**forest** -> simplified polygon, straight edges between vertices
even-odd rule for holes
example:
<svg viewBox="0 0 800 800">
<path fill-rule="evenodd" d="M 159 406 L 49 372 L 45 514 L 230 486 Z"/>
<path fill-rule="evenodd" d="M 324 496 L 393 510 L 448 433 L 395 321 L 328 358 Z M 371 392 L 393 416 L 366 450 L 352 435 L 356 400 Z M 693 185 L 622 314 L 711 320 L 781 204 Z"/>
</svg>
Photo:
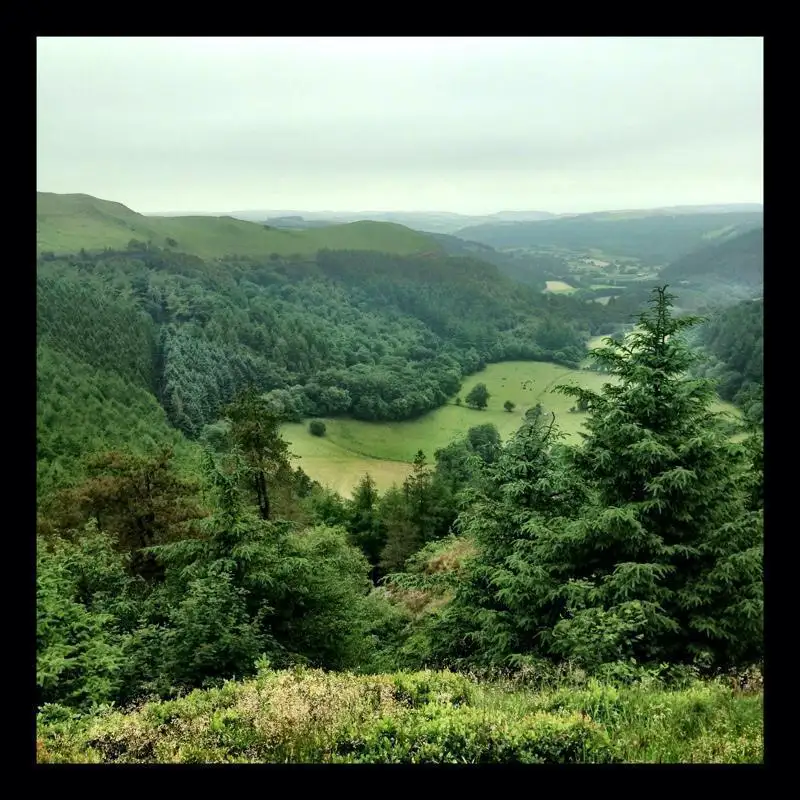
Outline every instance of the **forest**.
<svg viewBox="0 0 800 800">
<path fill-rule="evenodd" d="M 358 343 L 366 349 L 413 307 L 420 321 L 400 347 L 444 349 L 460 335 L 479 354 L 469 319 L 458 329 L 459 310 L 474 309 L 503 342 L 502 288 L 477 311 L 467 289 L 440 295 L 415 292 L 415 266 L 427 275 L 428 264 L 412 261 L 401 283 L 385 279 L 397 260 L 326 254 L 305 269 L 317 279 L 280 280 L 280 265 L 258 272 L 245 262 L 230 264 L 216 308 L 202 288 L 222 279 L 191 260 L 171 276 L 159 269 L 131 278 L 136 257 L 107 255 L 71 266 L 82 277 L 59 280 L 42 264 L 40 348 L 55 387 L 45 397 L 70 396 L 63 362 L 85 365 L 84 387 L 70 406 L 39 410 L 53 456 L 77 441 L 43 422 L 48 410 L 75 426 L 101 426 L 80 400 L 117 408 L 107 424 L 146 428 L 155 448 L 134 450 L 121 442 L 86 459 L 71 480 L 40 495 L 37 529 L 37 664 L 40 761 L 121 761 L 538 762 L 661 760 L 760 760 L 760 714 L 747 678 L 763 659 L 763 435 L 754 421 L 745 440 L 735 443 L 711 408 L 715 384 L 690 372 L 698 357 L 686 339 L 698 320 L 672 313 L 670 295 L 656 289 L 633 334 L 591 352 L 592 359 L 617 378 L 599 392 L 564 386 L 587 416 L 587 435 L 581 445 L 566 445 L 542 407 L 530 408 L 519 431 L 504 443 L 492 425 L 479 425 L 429 459 L 420 451 L 404 484 L 380 495 L 367 475 L 348 501 L 318 485 L 293 466 L 278 427 L 287 410 L 242 376 L 207 414 L 225 421 L 197 445 L 174 431 L 148 398 L 168 349 L 159 349 L 159 328 L 211 348 L 202 331 L 214 323 L 216 355 L 247 352 L 237 334 L 251 331 L 241 310 L 262 296 L 235 278 L 247 273 L 255 287 L 275 287 L 287 311 L 294 297 L 331 297 L 328 312 L 345 338 L 356 308 L 347 279 L 358 269 L 364 298 L 383 298 L 389 313 L 371 317 L 373 336 Z M 311 355 L 333 361 L 348 349 L 299 333 L 313 328 L 298 312 L 279 333 L 295 332 L 281 366 L 294 379 Z M 704 723 L 676 706 L 674 723 L 654 722 L 651 709 L 667 703 L 703 708 Z M 641 715 L 623 727 L 610 709 L 621 698 Z M 485 278 L 481 267 L 455 262 L 466 287 Z M 707 341 L 725 358 L 724 322 Z M 123 359 L 102 352 L 116 330 Z M 531 331 L 531 348 L 557 316 Z M 115 392 L 119 383 L 134 389 L 127 404 Z M 178 463 L 180 447 L 192 449 L 196 459 Z M 349 700 L 323 703 L 319 699 L 339 692 Z M 736 692 L 725 681 L 732 670 L 739 676 Z M 82 445 L 103 448 L 102 437 Z"/>
<path fill-rule="evenodd" d="M 401 256 L 368 251 L 320 251 L 315 258 L 293 257 L 205 259 L 132 240 L 125 251 L 82 252 L 73 256 L 41 255 L 37 269 L 38 407 L 38 469 L 40 490 L 63 481 L 78 468 L 81 453 L 130 444 L 147 449 L 155 436 L 179 445 L 174 429 L 195 440 L 219 419 L 220 411 L 242 387 L 257 385 L 275 411 L 290 421 L 347 414 L 357 419 L 383 421 L 409 419 L 437 407 L 459 390 L 462 379 L 490 362 L 514 359 L 542 360 L 574 366 L 583 358 L 586 338 L 614 330 L 615 311 L 519 285 L 479 259 L 436 255 Z"/>
<path fill-rule="evenodd" d="M 696 367 L 696 373 L 713 379 L 722 398 L 732 401 L 743 409 L 748 419 L 757 424 L 763 425 L 763 299 L 744 301 L 710 314 L 705 324 L 698 329 L 698 341 L 706 358 Z"/>
<path fill-rule="evenodd" d="M 545 291 L 546 281 L 567 278 L 571 264 L 557 254 L 503 252 L 450 236 L 427 237 L 393 226 L 314 228 L 315 242 L 349 237 L 356 250 L 302 243 L 301 252 L 260 252 L 262 227 L 249 222 L 245 254 L 227 253 L 228 223 L 145 218 L 119 205 L 75 195 L 65 207 L 45 196 L 44 240 L 72 243 L 80 234 L 56 212 L 79 205 L 99 247 L 40 252 L 37 261 L 37 760 L 41 762 L 593 763 L 643 761 L 758 761 L 762 759 L 761 670 L 763 649 L 763 301 L 706 305 L 702 318 L 688 315 L 669 290 L 642 279 L 604 305 L 593 301 L 607 290 L 587 273 L 574 294 Z M 420 452 L 391 488 L 379 487 L 367 470 L 345 497 L 309 477 L 284 438 L 284 426 L 303 424 L 320 443 L 339 417 L 379 426 L 417 419 L 447 403 L 467 415 L 462 433 Z M 514 410 L 526 395 L 484 384 L 486 365 L 513 362 L 525 389 L 525 365 L 544 361 L 597 380 L 553 387 L 568 398 L 583 434 L 570 440 L 539 400 Z M 760 241 L 745 233 L 676 261 L 672 271 L 701 294 L 714 282 L 756 273 L 763 258 Z M 195 240 L 132 238 L 121 247 L 116 219 L 148 237 L 191 232 Z M 733 422 L 712 410 L 719 396 L 738 405 L 743 418 Z M 488 400 L 509 423 L 502 434 L 486 414 Z"/>
</svg>

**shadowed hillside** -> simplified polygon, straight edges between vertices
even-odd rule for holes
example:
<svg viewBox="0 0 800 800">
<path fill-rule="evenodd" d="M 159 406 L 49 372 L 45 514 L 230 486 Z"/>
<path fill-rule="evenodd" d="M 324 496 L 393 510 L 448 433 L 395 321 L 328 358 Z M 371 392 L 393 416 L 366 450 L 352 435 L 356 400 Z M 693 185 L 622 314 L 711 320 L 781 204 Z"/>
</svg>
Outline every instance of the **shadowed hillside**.
<svg viewBox="0 0 800 800">
<path fill-rule="evenodd" d="M 704 247 L 681 258 L 670 264 L 661 271 L 661 276 L 669 281 L 682 280 L 694 281 L 715 279 L 759 289 L 763 286 L 763 228 L 758 228 L 718 243 Z"/>
<path fill-rule="evenodd" d="M 637 258 L 646 263 L 657 265 L 668 263 L 701 246 L 708 240 L 718 236 L 727 236 L 762 224 L 763 214 L 759 212 L 710 213 L 694 214 L 645 215 L 631 211 L 628 215 L 614 214 L 595 214 L 530 222 L 516 222 L 473 226 L 457 231 L 456 236 L 490 245 L 495 248 L 554 247 L 576 250 L 599 250 L 612 256 Z"/>
</svg>

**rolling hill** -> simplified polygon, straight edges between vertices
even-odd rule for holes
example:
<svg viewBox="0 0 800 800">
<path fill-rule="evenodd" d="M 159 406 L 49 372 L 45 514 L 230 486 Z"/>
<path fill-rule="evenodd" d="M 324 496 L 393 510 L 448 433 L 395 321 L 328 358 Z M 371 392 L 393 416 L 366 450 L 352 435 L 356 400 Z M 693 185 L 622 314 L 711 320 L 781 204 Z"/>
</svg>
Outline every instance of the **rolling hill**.
<svg viewBox="0 0 800 800">
<path fill-rule="evenodd" d="M 509 222 L 471 226 L 456 232 L 457 237 L 482 243 L 495 248 L 518 248 L 551 247 L 584 251 L 597 250 L 612 256 L 635 258 L 652 265 L 666 264 L 692 251 L 715 237 L 729 237 L 763 224 L 763 212 L 750 211 L 721 213 L 683 213 L 655 214 L 651 212 L 634 212 L 589 214 L 530 222 Z"/>
<path fill-rule="evenodd" d="M 763 228 L 758 228 L 714 244 L 703 247 L 678 259 L 661 270 L 661 277 L 669 281 L 683 280 L 696 281 L 712 279 L 719 280 L 759 290 L 763 285 L 764 258 L 763 253 Z"/>
<path fill-rule="evenodd" d="M 192 216 L 182 217 L 147 217 L 121 204 L 81 194 L 39 193 L 37 195 L 37 248 L 39 252 L 74 253 L 80 250 L 100 251 L 106 248 L 124 249 L 131 240 L 150 242 L 159 247 L 168 246 L 180 251 L 205 258 L 218 258 L 226 255 L 259 256 L 275 254 L 282 256 L 314 254 L 321 249 L 376 250 L 399 255 L 438 252 L 441 247 L 424 235 L 396 223 L 363 221 L 306 230 L 278 230 L 259 224 L 227 217 Z"/>
</svg>

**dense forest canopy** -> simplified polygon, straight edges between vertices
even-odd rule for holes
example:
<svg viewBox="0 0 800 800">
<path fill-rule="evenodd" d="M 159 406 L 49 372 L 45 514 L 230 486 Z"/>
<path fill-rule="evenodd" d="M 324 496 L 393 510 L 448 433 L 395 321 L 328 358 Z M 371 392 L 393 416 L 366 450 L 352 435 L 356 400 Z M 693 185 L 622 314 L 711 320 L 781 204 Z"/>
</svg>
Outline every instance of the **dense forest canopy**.
<svg viewBox="0 0 800 800">
<path fill-rule="evenodd" d="M 698 340 L 706 357 L 696 372 L 715 380 L 720 397 L 735 403 L 744 409 L 748 419 L 757 424 L 763 424 L 763 299 L 744 301 L 710 314 L 707 321 L 698 331 Z"/>
<path fill-rule="evenodd" d="M 593 674 L 628 676 L 649 665 L 711 670 L 754 663 L 761 658 L 763 484 L 757 439 L 734 445 L 710 408 L 712 384 L 686 375 L 694 357 L 682 335 L 695 321 L 670 314 L 669 297 L 660 291 L 625 345 L 612 341 L 592 354 L 618 378 L 598 392 L 564 387 L 586 408 L 588 433 L 583 445 L 562 446 L 552 419 L 538 406 L 529 410 L 519 431 L 503 444 L 492 425 L 479 425 L 428 461 L 421 451 L 405 484 L 381 495 L 366 476 L 350 501 L 315 486 L 290 468 L 274 415 L 262 394 L 243 391 L 221 410 L 228 432 L 205 450 L 192 481 L 178 475 L 169 448 L 152 455 L 110 453 L 92 460 L 87 478 L 39 506 L 37 681 L 41 701 L 90 711 L 99 703 L 132 701 L 144 695 L 167 696 L 255 673 L 267 661 L 277 666 L 296 664 L 366 672 L 433 665 L 464 667 L 571 661 Z"/>
<path fill-rule="evenodd" d="M 587 337 L 613 330 L 614 311 L 518 285 L 492 265 L 472 257 L 449 257 L 443 254 L 401 255 L 365 250 L 321 250 L 313 256 L 228 257 L 212 259 L 132 240 L 125 249 L 60 256 L 42 253 L 37 269 L 39 368 L 39 451 L 40 487 L 65 475 L 84 449 L 77 442 L 82 436 L 96 448 L 151 441 L 153 431 L 166 432 L 166 422 L 192 439 L 198 437 L 239 389 L 253 384 L 286 420 L 346 414 L 364 420 L 399 420 L 415 417 L 438 406 L 458 391 L 462 378 L 491 362 L 509 359 L 540 359 L 575 366 L 582 358 Z M 173 432 L 167 437 L 182 450 Z"/>
</svg>

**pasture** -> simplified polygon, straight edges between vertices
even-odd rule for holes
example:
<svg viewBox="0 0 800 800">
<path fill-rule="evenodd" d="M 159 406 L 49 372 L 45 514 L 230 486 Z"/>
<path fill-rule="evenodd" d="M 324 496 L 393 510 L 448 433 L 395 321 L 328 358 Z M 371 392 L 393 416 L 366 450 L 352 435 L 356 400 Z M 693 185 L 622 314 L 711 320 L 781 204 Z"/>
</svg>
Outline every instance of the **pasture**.
<svg viewBox="0 0 800 800">
<path fill-rule="evenodd" d="M 572 293 L 576 291 L 576 288 L 563 281 L 557 280 L 547 280 L 545 292 L 556 293 Z"/>
<path fill-rule="evenodd" d="M 521 425 L 525 410 L 541 403 L 546 412 L 554 412 L 557 426 L 568 442 L 578 442 L 586 414 L 569 412 L 575 401 L 571 398 L 553 391 L 558 384 L 576 384 L 599 392 L 609 376 L 586 370 L 576 370 L 549 363 L 516 361 L 488 365 L 484 370 L 464 379 L 460 394 L 462 398 L 479 382 L 485 383 L 490 394 L 487 408 L 481 411 L 457 405 L 455 396 L 444 406 L 414 420 L 395 422 L 372 422 L 343 418 L 325 419 L 327 430 L 324 437 L 311 436 L 307 422 L 286 424 L 282 431 L 298 464 L 309 476 L 347 497 L 363 475 L 369 473 L 381 491 L 402 482 L 411 470 L 411 464 L 417 451 L 422 450 L 430 463 L 434 463 L 434 452 L 465 434 L 470 427 L 487 423 L 495 424 L 504 441 Z M 732 404 L 717 400 L 713 410 L 738 415 L 738 410 Z M 507 399 L 516 404 L 510 414 L 502 406 Z M 596 337 L 589 341 L 589 348 L 598 346 L 604 337 Z"/>
<path fill-rule="evenodd" d="M 286 424 L 282 430 L 298 463 L 311 477 L 345 495 L 349 494 L 362 475 L 368 471 L 382 490 L 405 479 L 417 450 L 422 450 L 431 463 L 434 459 L 434 452 L 466 433 L 470 427 L 486 423 L 495 424 L 504 440 L 520 426 L 526 409 L 540 402 L 546 411 L 555 413 L 558 427 L 570 441 L 576 439 L 586 415 L 568 412 L 574 400 L 551 390 L 559 383 L 576 383 L 597 390 L 608 380 L 607 376 L 548 363 L 516 361 L 489 365 L 484 370 L 465 379 L 460 394 L 462 398 L 480 381 L 486 384 L 490 394 L 487 408 L 480 411 L 457 405 L 455 396 L 444 406 L 414 420 L 398 422 L 368 422 L 344 418 L 326 419 L 327 432 L 324 437 L 311 436 L 307 423 Z M 507 399 L 516 404 L 513 412 L 504 411 L 503 404 Z"/>
</svg>

